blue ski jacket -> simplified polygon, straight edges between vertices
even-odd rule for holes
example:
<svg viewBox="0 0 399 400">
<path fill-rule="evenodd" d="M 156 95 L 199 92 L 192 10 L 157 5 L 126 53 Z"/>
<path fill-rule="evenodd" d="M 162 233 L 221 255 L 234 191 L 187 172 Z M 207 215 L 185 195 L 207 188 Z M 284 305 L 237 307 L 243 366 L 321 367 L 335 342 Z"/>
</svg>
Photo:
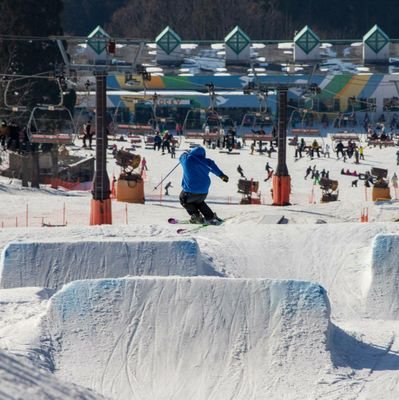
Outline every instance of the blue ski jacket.
<svg viewBox="0 0 399 400">
<path fill-rule="evenodd" d="M 183 191 L 190 193 L 202 194 L 206 194 L 208 193 L 211 181 L 209 175 L 210 171 L 211 172 L 220 178 L 223 174 L 214 161 L 205 157 L 206 153 L 204 147 L 196 147 L 189 152 L 183 153 L 179 158 L 183 170 L 182 187 Z"/>
</svg>

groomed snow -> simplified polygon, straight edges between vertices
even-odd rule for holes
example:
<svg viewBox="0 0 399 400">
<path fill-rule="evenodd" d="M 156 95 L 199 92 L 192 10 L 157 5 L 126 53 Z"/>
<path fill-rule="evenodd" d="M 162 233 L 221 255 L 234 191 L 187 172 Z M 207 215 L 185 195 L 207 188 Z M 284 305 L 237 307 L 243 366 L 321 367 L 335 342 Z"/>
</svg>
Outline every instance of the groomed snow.
<svg viewBox="0 0 399 400">
<path fill-rule="evenodd" d="M 149 399 L 241 400 L 252 399 L 325 399 L 329 400 L 370 399 L 393 400 L 399 398 L 399 368 L 398 273 L 397 250 L 399 242 L 398 207 L 393 188 L 391 201 L 371 202 L 371 189 L 365 189 L 362 181 L 352 188 L 353 177 L 340 175 L 341 168 L 364 172 L 373 166 L 397 173 L 395 148 L 365 148 L 365 161 L 357 165 L 351 159 L 345 163 L 335 157 L 293 160 L 293 146 L 288 146 L 288 169 L 292 180 L 291 207 L 271 207 L 270 181 L 264 183 L 266 160 L 275 168 L 277 156 L 251 155 L 247 146 L 237 155 L 228 155 L 211 149 L 207 151 L 231 180 L 226 184 L 214 177 L 208 203 L 222 217 L 231 217 L 221 227 L 208 227 L 182 235 L 176 234 L 176 227 L 167 223 L 169 217 L 186 218 L 178 200 L 181 172 L 179 167 L 167 180 L 173 185 L 169 196 L 159 197 L 160 189 L 153 189 L 178 161 L 144 148 L 138 152 L 146 158 L 149 169 L 145 183 L 146 205 L 113 202 L 113 226 L 88 226 L 91 193 L 58 190 L 21 188 L 17 180 L 0 179 L 0 194 L 4 207 L 0 208 L 0 249 L 3 253 L 0 272 L 0 366 L 12 385 L 0 386 L 5 398 L 17 398 L 26 392 L 26 369 L 20 375 L 5 358 L 17 355 L 18 361 L 32 363 L 62 384 L 64 398 L 100 398 L 144 400 Z M 321 190 L 303 175 L 310 164 L 330 171 L 330 178 L 339 180 L 339 202 L 320 204 Z M 238 205 L 241 195 L 237 193 L 238 163 L 248 177 L 259 182 L 263 205 Z M 59 225 L 65 205 L 67 227 L 40 228 L 40 220 Z M 95 391 L 78 397 L 74 383 Z M 37 391 L 29 399 L 59 399 L 55 393 L 45 397 Z M 118 175 L 119 169 L 109 157 L 108 173 Z M 39 388 L 49 391 L 53 384 L 36 378 Z M 360 214 L 367 207 L 369 223 L 360 223 Z M 29 227 L 23 227 L 27 204 L 29 208 Z M 127 246 L 135 262 L 127 261 L 124 256 Z M 189 146 L 183 139 L 177 154 Z M 275 221 L 283 216 L 285 224 L 277 225 Z"/>
</svg>

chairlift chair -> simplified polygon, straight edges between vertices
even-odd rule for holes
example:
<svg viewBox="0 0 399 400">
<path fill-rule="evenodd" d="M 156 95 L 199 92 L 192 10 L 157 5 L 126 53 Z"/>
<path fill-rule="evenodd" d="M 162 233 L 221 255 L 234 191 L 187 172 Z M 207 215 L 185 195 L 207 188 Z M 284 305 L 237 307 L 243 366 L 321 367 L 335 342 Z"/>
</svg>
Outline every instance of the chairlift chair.
<svg viewBox="0 0 399 400">
<path fill-rule="evenodd" d="M 209 127 L 210 132 L 212 132 L 216 130 L 218 132 L 223 128 L 222 123 L 222 118 L 216 111 L 212 110 L 206 114 L 206 118 L 205 125 Z"/>
<path fill-rule="evenodd" d="M 249 112 L 244 114 L 239 130 L 239 134 L 242 135 L 245 133 L 249 132 L 253 133 L 253 131 L 258 131 L 261 129 L 265 130 L 265 128 L 271 132 L 275 124 L 271 114 L 267 112 Z"/>
<path fill-rule="evenodd" d="M 351 113 L 339 113 L 336 117 L 333 122 L 333 127 L 340 128 L 338 129 L 345 128 L 352 128 L 356 126 L 357 122 L 356 116 L 354 112 L 349 112 Z M 348 122 L 348 126 L 346 125 Z"/>
<path fill-rule="evenodd" d="M 27 125 L 27 132 L 29 140 L 32 143 L 72 144 L 74 140 L 76 133 L 74 122 L 71 113 L 67 108 L 60 106 L 37 106 L 32 109 Z"/>
<path fill-rule="evenodd" d="M 203 109 L 192 109 L 187 111 L 186 115 L 183 122 L 183 133 L 197 131 L 202 131 L 206 120 L 205 114 L 205 110 Z"/>
</svg>

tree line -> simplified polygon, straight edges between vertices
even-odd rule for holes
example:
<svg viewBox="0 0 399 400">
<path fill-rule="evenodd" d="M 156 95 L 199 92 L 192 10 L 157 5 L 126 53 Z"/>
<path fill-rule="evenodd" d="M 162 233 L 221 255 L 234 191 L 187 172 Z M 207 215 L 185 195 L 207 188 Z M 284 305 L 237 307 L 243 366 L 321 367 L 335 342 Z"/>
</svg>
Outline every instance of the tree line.
<svg viewBox="0 0 399 400">
<path fill-rule="evenodd" d="M 292 39 L 294 32 L 308 25 L 316 32 L 321 39 L 359 39 L 376 23 L 392 38 L 399 38 L 399 25 L 396 20 L 399 10 L 399 2 L 395 0 L 364 0 L 355 2 L 344 0 L 182 0 L 105 0 L 64 0 L 64 11 L 62 15 L 62 23 L 66 33 L 85 36 L 99 24 L 116 37 L 125 37 L 154 39 L 166 26 L 170 26 L 185 40 L 220 40 L 238 24 L 253 40 L 272 39 L 270 40 Z"/>
</svg>

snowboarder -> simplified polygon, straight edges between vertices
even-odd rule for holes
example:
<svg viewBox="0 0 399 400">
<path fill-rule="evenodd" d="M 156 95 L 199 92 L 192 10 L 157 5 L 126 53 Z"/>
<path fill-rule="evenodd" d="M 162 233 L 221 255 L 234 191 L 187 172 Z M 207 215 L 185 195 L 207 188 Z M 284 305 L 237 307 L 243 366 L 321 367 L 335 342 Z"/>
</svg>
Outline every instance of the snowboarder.
<svg viewBox="0 0 399 400">
<path fill-rule="evenodd" d="M 269 164 L 269 162 L 267 162 L 265 166 L 265 169 L 267 173 L 267 177 L 264 180 L 264 182 L 268 181 L 273 175 L 274 170 L 272 168 Z"/>
<path fill-rule="evenodd" d="M 171 188 L 173 188 L 172 183 L 171 185 L 171 181 L 169 181 L 165 186 L 165 196 L 168 196 L 169 195 L 169 191 L 167 191 Z"/>
<path fill-rule="evenodd" d="M 245 179 L 245 175 L 244 175 L 242 167 L 239 165 L 238 164 L 237 171 L 243 179 L 244 177 Z"/>
<path fill-rule="evenodd" d="M 304 179 L 308 179 L 307 178 L 310 174 L 312 171 L 312 167 L 310 166 L 306 169 L 306 173 Z"/>
<path fill-rule="evenodd" d="M 193 148 L 190 152 L 185 152 L 179 157 L 180 163 L 183 169 L 182 190 L 179 197 L 181 205 L 183 206 L 191 217 L 190 223 L 204 223 L 215 225 L 219 225 L 222 221 L 210 208 L 205 202 L 211 182 L 209 175 L 210 172 L 221 178 L 224 182 L 228 182 L 229 178 L 219 168 L 214 161 L 206 157 L 206 153 L 204 148 L 200 146 Z"/>
</svg>

